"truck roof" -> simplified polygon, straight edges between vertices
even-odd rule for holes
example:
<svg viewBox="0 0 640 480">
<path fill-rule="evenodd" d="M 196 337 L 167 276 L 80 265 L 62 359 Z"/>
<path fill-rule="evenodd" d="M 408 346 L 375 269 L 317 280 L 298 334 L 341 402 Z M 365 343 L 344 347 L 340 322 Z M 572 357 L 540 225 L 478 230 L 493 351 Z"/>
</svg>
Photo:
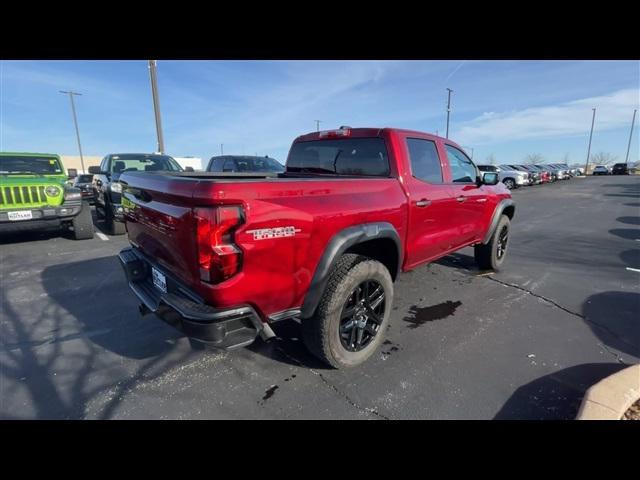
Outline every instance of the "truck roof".
<svg viewBox="0 0 640 480">
<path fill-rule="evenodd" d="M 343 128 L 351 131 L 350 136 L 351 138 L 368 137 L 376 137 L 381 136 L 384 131 L 388 131 L 406 134 L 417 134 L 421 136 L 425 136 L 434 140 L 439 138 L 455 145 L 457 145 L 457 143 L 449 139 L 427 132 L 408 129 L 389 127 L 380 127 L 376 128 L 372 127 L 359 127 L 357 128 L 345 127 Z M 304 141 L 312 141 L 321 139 L 320 134 L 324 131 L 340 130 L 337 128 L 335 129 L 330 129 L 317 132 L 312 132 L 298 136 L 293 142 Z"/>
</svg>

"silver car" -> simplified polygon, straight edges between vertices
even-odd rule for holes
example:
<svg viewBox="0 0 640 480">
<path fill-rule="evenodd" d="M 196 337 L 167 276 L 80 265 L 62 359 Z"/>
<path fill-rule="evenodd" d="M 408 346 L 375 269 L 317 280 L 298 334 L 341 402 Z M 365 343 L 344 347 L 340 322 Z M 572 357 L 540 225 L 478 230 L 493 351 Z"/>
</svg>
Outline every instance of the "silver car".
<svg viewBox="0 0 640 480">
<path fill-rule="evenodd" d="M 501 165 L 498 167 L 494 165 L 477 165 L 479 170 L 485 172 L 497 172 L 499 175 L 499 180 L 509 189 L 513 189 L 530 184 L 530 174 L 525 172 L 516 170 L 511 167 Z"/>
</svg>

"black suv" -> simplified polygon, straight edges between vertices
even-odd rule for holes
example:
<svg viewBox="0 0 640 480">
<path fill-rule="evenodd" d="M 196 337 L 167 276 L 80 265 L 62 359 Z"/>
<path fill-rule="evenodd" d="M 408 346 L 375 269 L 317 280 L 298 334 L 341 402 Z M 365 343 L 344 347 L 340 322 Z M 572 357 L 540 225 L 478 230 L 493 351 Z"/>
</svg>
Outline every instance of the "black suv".
<svg viewBox="0 0 640 480">
<path fill-rule="evenodd" d="M 614 175 L 627 175 L 629 174 L 628 167 L 626 163 L 617 163 L 613 166 L 611 174 Z"/>
<path fill-rule="evenodd" d="M 126 230 L 123 221 L 123 208 L 121 204 L 122 186 L 119 182 L 121 174 L 128 171 L 163 172 L 170 171 L 185 171 L 171 156 L 159 154 L 133 153 L 125 153 L 123 154 L 109 154 L 104 157 L 99 166 L 89 167 L 89 173 L 94 175 L 93 182 L 94 199 L 97 218 L 104 218 L 108 233 L 115 235 L 125 234 Z"/>
<path fill-rule="evenodd" d="M 210 159 L 207 170 L 211 172 L 260 172 L 281 173 L 285 171 L 284 166 L 274 159 L 267 156 L 263 157 L 257 156 L 231 155 L 225 155 L 221 156 L 215 156 Z"/>
</svg>

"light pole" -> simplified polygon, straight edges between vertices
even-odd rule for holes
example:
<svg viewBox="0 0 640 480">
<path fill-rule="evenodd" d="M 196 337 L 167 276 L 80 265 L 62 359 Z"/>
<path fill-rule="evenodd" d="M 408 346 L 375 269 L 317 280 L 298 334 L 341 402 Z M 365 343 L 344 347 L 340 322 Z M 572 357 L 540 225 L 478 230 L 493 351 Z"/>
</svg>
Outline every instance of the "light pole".
<svg viewBox="0 0 640 480">
<path fill-rule="evenodd" d="M 61 93 L 69 95 L 71 106 L 74 123 L 75 128 L 76 132 L 80 156 L 82 169 L 83 173 L 85 172 L 83 157 L 77 121 L 73 96 L 76 95 L 81 96 L 82 94 L 77 92 L 69 91 L 58 91 Z"/>
<path fill-rule="evenodd" d="M 319 120 L 314 120 L 316 123 L 316 131 L 319 132 L 319 124 L 322 122 Z"/>
<path fill-rule="evenodd" d="M 591 129 L 588 147 L 588 152 L 585 166 L 585 170 L 584 175 L 586 176 L 588 172 L 588 166 L 589 162 L 590 154 L 591 143 L 594 125 L 596 110 L 596 108 L 592 108 L 593 112 Z"/>
<path fill-rule="evenodd" d="M 157 140 L 158 152 L 164 153 L 164 145 L 161 120 L 159 98 L 157 83 L 157 75 L 156 70 L 157 64 L 157 60 L 149 60 L 149 67 L 153 102 L 157 134 Z"/>
<path fill-rule="evenodd" d="M 630 151 L 630 147 L 632 138 L 635 120 L 637 109 L 634 109 L 632 122 L 631 127 L 630 134 L 626 156 L 625 162 L 627 165 L 629 156 Z"/>
<path fill-rule="evenodd" d="M 447 115 L 446 136 L 447 140 L 448 138 L 449 131 L 449 127 L 450 111 L 451 111 L 450 106 L 451 98 L 451 94 L 453 90 L 449 88 L 447 88 L 448 92 Z"/>
<path fill-rule="evenodd" d="M 225 155 L 223 153 L 223 145 L 221 142 L 221 155 Z"/>
</svg>

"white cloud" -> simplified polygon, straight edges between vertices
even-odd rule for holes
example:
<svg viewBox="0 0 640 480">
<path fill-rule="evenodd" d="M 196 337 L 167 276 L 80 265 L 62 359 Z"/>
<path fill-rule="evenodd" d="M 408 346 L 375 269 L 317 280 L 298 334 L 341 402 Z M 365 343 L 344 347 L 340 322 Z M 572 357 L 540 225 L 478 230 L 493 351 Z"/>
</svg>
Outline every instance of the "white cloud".
<svg viewBox="0 0 640 480">
<path fill-rule="evenodd" d="M 451 137 L 464 144 L 484 145 L 515 140 L 588 134 L 591 124 L 592 108 L 596 107 L 595 131 L 611 130 L 629 125 L 633 108 L 638 108 L 640 101 L 640 89 L 624 89 L 606 95 L 581 99 L 554 106 L 528 108 L 524 110 L 498 113 L 494 112 L 486 112 L 458 128 Z"/>
</svg>

